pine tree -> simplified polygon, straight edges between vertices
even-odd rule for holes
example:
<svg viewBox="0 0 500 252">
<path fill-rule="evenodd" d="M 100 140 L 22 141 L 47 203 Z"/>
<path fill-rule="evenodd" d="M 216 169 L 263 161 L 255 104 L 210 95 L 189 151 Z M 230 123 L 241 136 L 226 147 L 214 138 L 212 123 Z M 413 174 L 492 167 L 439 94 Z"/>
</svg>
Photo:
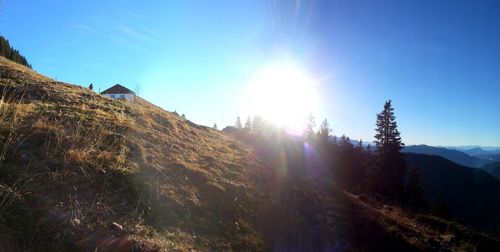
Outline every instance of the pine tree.
<svg viewBox="0 0 500 252">
<path fill-rule="evenodd" d="M 240 116 L 237 116 L 236 122 L 235 123 L 235 127 L 239 129 L 242 129 L 243 128 Z"/>
<path fill-rule="evenodd" d="M 317 134 L 318 136 L 319 141 L 323 143 L 327 143 L 328 142 L 330 137 L 330 132 L 331 134 L 332 130 L 329 126 L 329 124 L 326 118 L 325 118 L 321 124 Z"/>
<path fill-rule="evenodd" d="M 304 135 L 307 140 L 312 141 L 314 138 L 314 127 L 316 126 L 315 121 L 315 119 L 312 113 L 310 113 L 307 119 L 307 122 L 306 127 L 304 131 Z"/>
<path fill-rule="evenodd" d="M 406 173 L 406 164 L 404 155 L 401 151 L 404 145 L 401 141 L 400 133 L 397 128 L 397 124 L 395 118 L 392 106 L 390 100 L 385 103 L 383 111 L 377 115 L 375 142 L 376 144 L 376 153 L 375 168 L 377 171 L 370 174 L 377 177 L 372 178 L 375 186 L 377 187 L 370 190 L 383 196 L 393 200 L 401 200 L 403 195 L 404 185 L 403 179 Z"/>
<path fill-rule="evenodd" d="M 216 123 L 213 125 L 213 129 L 217 130 L 218 128 L 217 124 Z"/>
<path fill-rule="evenodd" d="M 252 129 L 259 133 L 261 133 L 265 126 L 265 121 L 263 117 L 259 115 L 255 115 L 252 122 Z"/>
<path fill-rule="evenodd" d="M 248 116 L 245 122 L 244 127 L 246 130 L 251 130 L 252 128 L 252 122 L 250 116 Z"/>
<path fill-rule="evenodd" d="M 354 147 L 351 142 L 350 138 L 344 135 L 342 135 L 339 139 L 339 143 L 338 143 L 340 148 L 346 148 L 350 150 L 352 150 Z"/>
<path fill-rule="evenodd" d="M 423 187 L 421 184 L 421 178 L 420 173 L 417 167 L 413 166 L 408 172 L 408 181 L 405 192 L 405 196 L 408 206 L 415 211 L 421 211 L 426 210 L 428 206 L 425 197 L 425 192 Z"/>
<path fill-rule="evenodd" d="M 364 149 L 363 146 L 363 141 L 361 138 L 358 142 L 357 146 L 355 147 L 359 150 L 363 150 Z"/>
</svg>

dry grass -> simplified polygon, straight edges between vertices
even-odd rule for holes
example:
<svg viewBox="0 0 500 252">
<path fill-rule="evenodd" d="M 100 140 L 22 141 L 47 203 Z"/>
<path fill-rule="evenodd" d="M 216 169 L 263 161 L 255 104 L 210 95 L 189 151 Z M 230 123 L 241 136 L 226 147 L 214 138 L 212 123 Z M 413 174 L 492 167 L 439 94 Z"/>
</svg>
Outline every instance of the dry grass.
<svg viewBox="0 0 500 252">
<path fill-rule="evenodd" d="M 365 203 L 329 184 L 329 194 L 316 192 L 314 184 L 310 181 L 275 190 L 276 178 L 283 174 L 270 174 L 271 167 L 260 162 L 250 147 L 218 131 L 198 125 L 157 107 L 139 98 L 134 103 L 112 100 L 77 86 L 54 81 L 17 64 L 0 58 L 0 251 L 92 251 L 97 247 L 133 246 L 140 251 L 170 250 L 187 251 L 259 251 L 277 247 L 269 242 L 282 241 L 298 236 L 311 222 L 318 223 L 333 242 L 330 246 L 336 249 L 348 248 L 362 250 L 395 248 L 417 250 L 435 249 L 434 245 L 454 251 L 478 249 L 466 239 L 477 239 L 473 236 L 459 235 L 464 230 L 437 228 L 439 220 L 419 219 L 398 210 Z M 119 223 L 124 230 L 110 228 L 113 222 Z M 316 239 L 311 232 L 311 240 Z"/>
<path fill-rule="evenodd" d="M 433 216 L 422 214 L 414 214 L 399 207 L 383 204 L 364 198 L 361 200 L 356 196 L 348 194 L 352 199 L 373 217 L 373 219 L 379 220 L 380 223 L 388 233 L 392 233 L 413 246 L 425 251 L 497 251 L 500 247 L 500 241 L 492 237 L 475 231 L 470 228 L 466 227 L 455 222 L 443 220 Z"/>
<path fill-rule="evenodd" d="M 243 188 L 250 195 L 252 190 L 247 181 L 246 170 L 257 165 L 251 151 L 218 131 L 196 125 L 139 99 L 133 104 L 113 100 L 97 95 L 86 89 L 54 81 L 0 58 L 0 91 L 3 91 L 0 102 L 0 137 L 3 162 L 1 183 L 10 189 L 18 181 L 24 181 L 23 189 L 27 194 L 26 203 L 32 210 L 37 228 L 14 229 L 15 236 L 23 238 L 32 231 L 32 243 L 16 245 L 26 250 L 37 247 L 52 250 L 65 250 L 94 243 L 109 230 L 110 222 L 120 223 L 124 228 L 120 235 L 136 242 L 145 248 L 161 247 L 179 250 L 214 250 L 233 248 L 262 249 L 262 240 L 249 224 L 252 214 L 246 211 L 248 197 L 240 195 Z M 229 232 L 227 228 L 235 223 L 243 223 Z M 1 222 L 0 226 L 12 228 L 7 222 Z M 239 195 L 239 201 L 233 201 Z"/>
</svg>

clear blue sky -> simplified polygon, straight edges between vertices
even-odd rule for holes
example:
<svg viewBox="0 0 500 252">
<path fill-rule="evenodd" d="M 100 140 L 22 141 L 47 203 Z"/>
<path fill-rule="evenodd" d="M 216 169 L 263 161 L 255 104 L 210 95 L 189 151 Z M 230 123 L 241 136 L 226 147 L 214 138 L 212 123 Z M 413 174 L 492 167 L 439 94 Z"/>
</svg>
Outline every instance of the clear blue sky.
<svg viewBox="0 0 500 252">
<path fill-rule="evenodd" d="M 336 135 L 345 134 L 357 139 L 371 140 L 374 134 L 375 115 L 382 109 L 385 100 L 392 99 L 403 140 L 408 144 L 455 145 L 471 145 L 500 146 L 500 1 L 423 1 L 363 1 L 305 0 L 159 1 L 129 1 L 3 0 L 1 4 L 0 31 L 29 61 L 35 70 L 58 80 L 86 86 L 91 82 L 103 89 L 115 83 L 125 84 L 148 100 L 170 111 L 176 110 L 194 122 L 210 126 L 217 122 L 219 127 L 233 123 L 239 113 L 238 96 L 242 86 L 266 64 L 283 55 L 292 58 L 313 75 L 322 78 L 319 87 L 321 106 L 314 113 L 319 121 L 327 117 Z"/>
</svg>

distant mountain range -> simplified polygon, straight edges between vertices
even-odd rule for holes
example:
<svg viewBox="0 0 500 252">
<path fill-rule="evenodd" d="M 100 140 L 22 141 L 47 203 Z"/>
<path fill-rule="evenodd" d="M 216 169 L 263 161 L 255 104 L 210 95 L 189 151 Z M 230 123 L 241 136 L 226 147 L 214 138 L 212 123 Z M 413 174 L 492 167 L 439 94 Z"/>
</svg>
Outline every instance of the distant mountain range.
<svg viewBox="0 0 500 252">
<path fill-rule="evenodd" d="M 491 232 L 496 233 L 500 232 L 500 198 L 497 193 L 500 192 L 500 181 L 481 169 L 470 168 L 457 164 L 439 156 L 410 153 L 406 154 L 407 163 L 411 166 L 415 165 L 420 171 L 423 185 L 425 189 L 428 201 L 431 202 L 441 195 L 449 207 L 452 213 L 458 220 L 487 232 Z M 496 166 L 496 172 L 500 172 L 500 167 Z"/>
<path fill-rule="evenodd" d="M 500 162 L 500 154 L 480 154 L 482 155 L 477 155 L 476 157 L 484 159 L 490 161 L 496 162 Z"/>
<path fill-rule="evenodd" d="M 487 154 L 500 154 L 500 147 L 491 147 L 485 146 L 474 145 L 470 146 L 437 146 L 440 147 L 449 149 L 453 149 L 464 152 L 470 155 Z"/>
<path fill-rule="evenodd" d="M 403 152 L 409 152 L 423 154 L 440 156 L 447 159 L 459 164 L 470 167 L 479 168 L 492 162 L 481 158 L 475 157 L 461 151 L 440 147 L 436 147 L 425 145 L 411 145 L 404 147 Z"/>
<path fill-rule="evenodd" d="M 410 153 L 414 153 L 432 155 L 440 156 L 453 162 L 460 165 L 469 167 L 474 168 L 478 168 L 483 170 L 489 173 L 499 180 L 500 180 L 500 154 L 495 154 L 495 150 L 485 150 L 481 148 L 477 147 L 469 149 L 466 149 L 470 154 L 454 149 L 450 149 L 442 147 L 436 147 L 425 145 L 412 145 L 406 146 L 403 150 L 403 152 Z M 471 155 L 474 152 L 476 156 Z"/>
<path fill-rule="evenodd" d="M 477 157 L 485 160 L 492 161 L 500 162 L 500 148 L 498 147 L 474 147 L 470 148 L 464 147 L 448 147 L 448 149 L 452 149 L 460 151 L 467 154 L 471 156 Z"/>
<path fill-rule="evenodd" d="M 492 155 L 499 154 L 499 151 L 491 150 L 486 150 L 480 147 L 474 147 L 476 148 L 466 149 L 454 149 L 460 151 L 472 156 L 485 155 Z"/>
</svg>

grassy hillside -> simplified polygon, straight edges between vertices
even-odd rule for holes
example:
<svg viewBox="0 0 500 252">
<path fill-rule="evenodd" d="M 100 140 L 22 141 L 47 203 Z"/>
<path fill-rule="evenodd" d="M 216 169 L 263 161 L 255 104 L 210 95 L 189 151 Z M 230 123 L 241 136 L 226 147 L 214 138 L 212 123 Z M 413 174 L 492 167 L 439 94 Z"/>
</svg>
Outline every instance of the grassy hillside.
<svg viewBox="0 0 500 252">
<path fill-rule="evenodd" d="M 231 247 L 261 248 L 261 240 L 248 224 L 253 213 L 247 211 L 246 196 L 254 193 L 247 180 L 257 163 L 248 149 L 220 132 L 185 121 L 173 114 L 160 109 L 139 98 L 135 104 L 111 100 L 80 87 L 53 81 L 26 68 L 0 58 L 1 123 L 0 128 L 3 161 L 1 167 L 2 197 L 9 200 L 9 204 L 1 206 L 2 216 L 6 215 L 4 229 L 13 229 L 11 234 L 19 238 L 18 246 L 24 248 L 37 247 L 41 244 L 46 245 L 51 249 L 64 248 L 70 244 L 79 244 L 95 233 L 108 232 L 110 223 L 116 222 L 123 226 L 126 235 L 144 242 L 177 249 Z M 24 225 L 13 225 L 22 220 Z"/>
<path fill-rule="evenodd" d="M 470 251 L 476 249 L 499 249 L 499 240 L 472 231 L 459 225 L 424 215 L 414 215 L 395 207 L 379 204 L 362 197 L 351 195 L 340 189 L 326 177 L 311 174 L 284 172 L 276 154 L 276 163 L 254 151 L 256 146 L 249 142 L 241 142 L 230 135 L 186 121 L 175 114 L 163 110 L 139 98 L 133 103 L 111 100 L 84 88 L 52 80 L 0 57 L 0 251 L 106 251 L 169 251 L 173 250 L 232 251 L 313 251 L 324 250 L 347 251 L 422 251 L 431 250 L 454 251 Z M 296 162 L 294 170 L 300 170 L 301 164 Z"/>
</svg>

